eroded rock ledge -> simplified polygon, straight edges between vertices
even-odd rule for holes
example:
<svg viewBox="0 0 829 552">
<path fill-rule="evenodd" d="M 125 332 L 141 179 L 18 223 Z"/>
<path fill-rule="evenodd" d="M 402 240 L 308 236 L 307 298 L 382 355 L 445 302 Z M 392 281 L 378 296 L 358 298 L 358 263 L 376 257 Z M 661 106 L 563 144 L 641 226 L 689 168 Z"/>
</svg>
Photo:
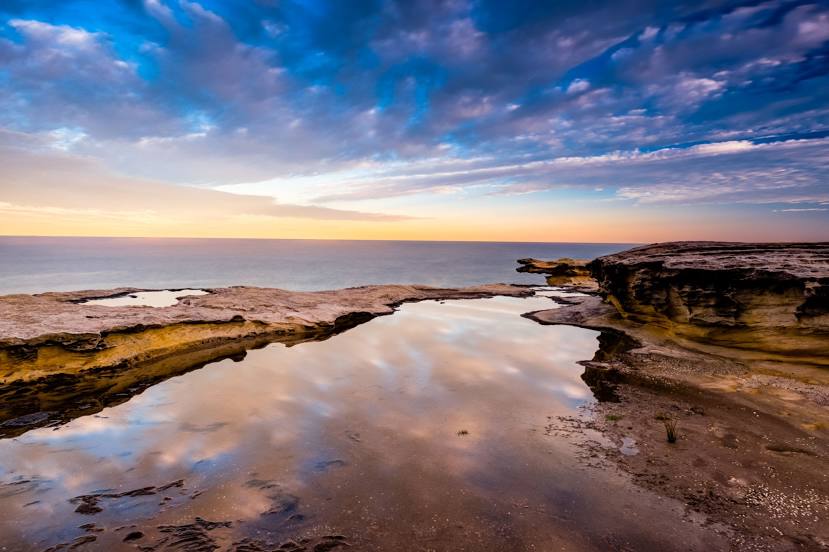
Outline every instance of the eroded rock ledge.
<svg viewBox="0 0 829 552">
<path fill-rule="evenodd" d="M 604 299 L 614 306 L 622 317 L 664 330 L 667 334 L 704 343 L 749 350 L 755 350 L 782 357 L 794 357 L 821 364 L 829 364 L 829 243 L 770 243 L 673 242 L 645 246 L 596 259 L 588 265 Z"/>
<path fill-rule="evenodd" d="M 527 288 L 502 284 L 495 284 L 459 289 L 444 289 L 421 286 L 390 285 L 358 287 L 333 291 L 309 292 L 293 292 L 277 289 L 246 287 L 210 289 L 208 295 L 185 297 L 176 305 L 168 307 L 111 307 L 79 302 L 85 299 L 109 297 L 145 290 L 126 288 L 111 290 L 0 296 L 0 384 L 32 380 L 58 374 L 74 374 L 93 369 L 134 366 L 140 363 L 154 362 L 179 353 L 215 348 L 242 339 L 296 340 L 323 337 L 377 316 L 392 313 L 395 307 L 405 302 L 435 299 L 456 299 L 489 297 L 497 295 L 522 296 L 532 294 Z"/>
<path fill-rule="evenodd" d="M 546 261 L 533 258 L 517 259 L 519 266 L 516 271 L 521 272 L 547 275 L 547 284 L 555 286 L 567 286 L 581 289 L 587 291 L 594 291 L 597 287 L 588 267 L 590 261 L 582 259 L 562 258 L 550 261 Z"/>
</svg>

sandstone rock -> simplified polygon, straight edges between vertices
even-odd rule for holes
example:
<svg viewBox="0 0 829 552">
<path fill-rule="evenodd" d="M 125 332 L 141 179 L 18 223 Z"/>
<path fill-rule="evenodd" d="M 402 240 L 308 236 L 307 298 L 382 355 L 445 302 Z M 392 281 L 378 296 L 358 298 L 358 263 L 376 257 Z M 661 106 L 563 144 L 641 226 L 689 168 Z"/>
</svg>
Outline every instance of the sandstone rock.
<svg viewBox="0 0 829 552">
<path fill-rule="evenodd" d="M 0 384 L 59 374 L 73 374 L 92 369 L 129 366 L 203 348 L 216 348 L 241 339 L 293 339 L 328 335 L 380 315 L 389 314 L 401 303 L 420 300 L 477 298 L 499 295 L 523 296 L 533 294 L 528 288 L 501 284 L 493 284 L 459 289 L 446 289 L 409 285 L 364 286 L 333 291 L 297 292 L 269 288 L 239 287 L 210 289 L 208 295 L 184 297 L 178 304 L 167 307 L 128 306 L 112 307 L 80 302 L 85 299 L 106 297 L 147 290 L 125 289 L 0 296 Z"/>
<path fill-rule="evenodd" d="M 829 243 L 765 243 L 676 242 L 650 245 L 599 258 L 588 265 L 600 288 L 600 293 L 623 317 L 661 329 L 669 334 L 711 344 L 761 351 L 780 358 L 796 357 L 821 364 L 829 364 Z"/>
<path fill-rule="evenodd" d="M 561 258 L 551 261 L 547 261 L 531 258 L 517 259 L 520 266 L 515 270 L 521 272 L 547 275 L 547 283 L 554 286 L 565 285 L 595 288 L 594 283 L 588 265 L 590 261 L 581 259 Z"/>
</svg>

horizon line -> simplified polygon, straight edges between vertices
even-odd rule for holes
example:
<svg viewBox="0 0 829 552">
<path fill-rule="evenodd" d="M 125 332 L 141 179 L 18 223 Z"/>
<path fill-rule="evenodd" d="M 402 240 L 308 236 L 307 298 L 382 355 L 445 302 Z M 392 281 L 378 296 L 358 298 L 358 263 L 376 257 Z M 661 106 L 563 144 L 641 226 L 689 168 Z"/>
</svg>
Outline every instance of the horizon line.
<svg viewBox="0 0 829 552">
<path fill-rule="evenodd" d="M 42 235 L 28 234 L 0 234 L 0 239 L 13 238 L 55 238 L 78 239 L 123 239 L 136 240 L 140 239 L 151 240 L 231 240 L 264 241 L 339 241 L 362 242 L 400 242 L 423 243 L 486 243 L 509 244 L 565 244 L 588 245 L 621 245 L 638 246 L 665 243 L 691 242 L 700 243 L 731 243 L 735 244 L 746 243 L 767 243 L 788 244 L 809 243 L 814 244 L 829 243 L 829 239 L 805 240 L 773 240 L 751 241 L 737 240 L 685 239 L 659 240 L 639 242 L 569 241 L 525 241 L 503 240 L 448 240 L 410 239 L 378 239 L 356 238 L 292 238 L 270 237 L 217 237 L 195 236 L 123 236 L 101 235 L 66 235 L 46 234 Z"/>
<path fill-rule="evenodd" d="M 172 240 L 176 239 L 183 240 L 245 240 L 268 241 L 348 241 L 371 242 L 390 242 L 467 243 L 539 244 L 567 244 L 590 245 L 643 245 L 651 243 L 665 243 L 660 241 L 650 242 L 598 242 L 586 241 L 582 242 L 572 241 L 524 241 L 502 240 L 439 240 L 417 239 L 383 239 L 349 238 L 290 238 L 268 237 L 216 237 L 194 236 L 122 236 L 100 235 L 60 235 L 48 234 L 44 235 L 22 234 L 0 234 L 0 239 L 11 238 L 56 238 L 79 239 L 143 239 Z M 669 240 L 673 241 L 716 241 L 714 240 Z"/>
</svg>

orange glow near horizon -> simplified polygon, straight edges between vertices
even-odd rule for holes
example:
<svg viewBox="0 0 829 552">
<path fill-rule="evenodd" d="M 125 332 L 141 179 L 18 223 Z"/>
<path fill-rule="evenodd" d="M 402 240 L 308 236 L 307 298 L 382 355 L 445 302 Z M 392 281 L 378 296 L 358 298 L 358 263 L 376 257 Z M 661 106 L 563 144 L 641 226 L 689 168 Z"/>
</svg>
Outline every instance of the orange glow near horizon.
<svg viewBox="0 0 829 552">
<path fill-rule="evenodd" d="M 774 241 L 819 240 L 819 235 L 785 233 L 782 238 L 778 226 L 769 224 L 763 231 L 736 217 L 725 221 L 652 213 L 622 213 L 590 212 L 565 215 L 557 214 L 546 217 L 502 214 L 495 220 L 492 213 L 459 215 L 455 217 L 417 218 L 395 221 L 312 220 L 299 218 L 235 215 L 207 220 L 191 216 L 169 219 L 155 216 L 113 218 L 82 213 L 20 213 L 0 211 L 0 236 L 83 236 L 173 238 L 327 239 L 457 241 L 619 243 L 646 243 L 660 241 L 688 240 Z"/>
</svg>

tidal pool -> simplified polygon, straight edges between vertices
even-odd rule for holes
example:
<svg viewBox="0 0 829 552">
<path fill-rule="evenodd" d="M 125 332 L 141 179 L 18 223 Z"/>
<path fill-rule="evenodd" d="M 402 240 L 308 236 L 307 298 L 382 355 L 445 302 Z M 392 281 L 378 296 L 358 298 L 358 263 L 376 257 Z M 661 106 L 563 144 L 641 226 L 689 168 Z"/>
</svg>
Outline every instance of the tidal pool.
<svg viewBox="0 0 829 552">
<path fill-rule="evenodd" d="M 504 298 L 407 304 L 392 316 L 381 317 L 330 339 L 287 347 L 278 343 L 162 381 L 120 404 L 52 428 L 40 428 L 0 442 L 0 550 L 43 550 L 59 544 L 81 550 L 336 550 L 705 550 L 709 535 L 674 502 L 650 494 L 610 468 L 587 467 L 584 450 L 550 429 L 552 419 L 572 415 L 595 399 L 580 378 L 583 369 L 577 362 L 594 356 L 599 332 L 564 326 L 540 326 L 519 314 L 555 306 L 547 296 L 526 299 Z"/>
<path fill-rule="evenodd" d="M 193 289 L 185 289 L 181 290 L 170 290 L 142 291 L 115 296 L 88 300 L 83 302 L 93 305 L 114 307 L 133 306 L 165 307 L 175 305 L 184 297 L 191 296 L 206 295 L 208 291 Z"/>
</svg>

